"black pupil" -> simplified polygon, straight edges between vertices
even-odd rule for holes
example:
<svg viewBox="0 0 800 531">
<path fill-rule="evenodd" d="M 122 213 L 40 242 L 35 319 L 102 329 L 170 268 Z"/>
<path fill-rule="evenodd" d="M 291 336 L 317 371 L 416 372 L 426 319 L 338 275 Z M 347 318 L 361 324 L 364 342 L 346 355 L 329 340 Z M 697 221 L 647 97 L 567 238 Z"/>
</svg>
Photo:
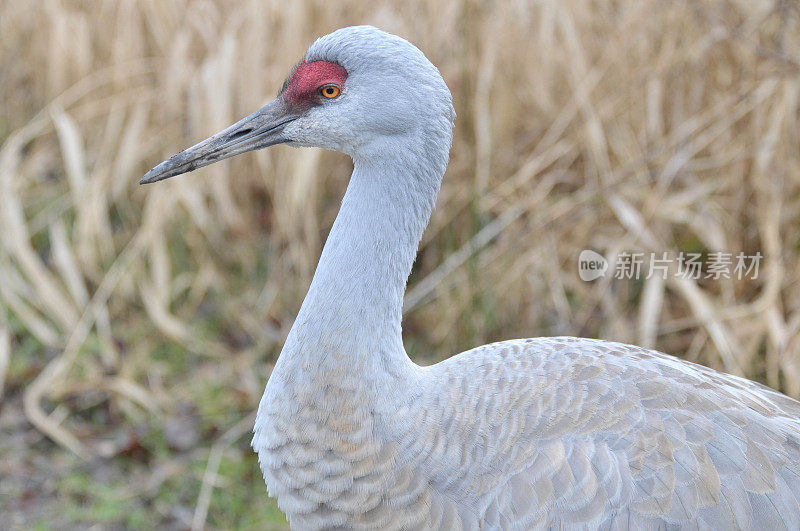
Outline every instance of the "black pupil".
<svg viewBox="0 0 800 531">
<path fill-rule="evenodd" d="M 333 95 L 334 91 L 335 90 L 331 87 L 329 87 L 324 90 L 326 90 L 326 94 L 331 95 Z"/>
</svg>

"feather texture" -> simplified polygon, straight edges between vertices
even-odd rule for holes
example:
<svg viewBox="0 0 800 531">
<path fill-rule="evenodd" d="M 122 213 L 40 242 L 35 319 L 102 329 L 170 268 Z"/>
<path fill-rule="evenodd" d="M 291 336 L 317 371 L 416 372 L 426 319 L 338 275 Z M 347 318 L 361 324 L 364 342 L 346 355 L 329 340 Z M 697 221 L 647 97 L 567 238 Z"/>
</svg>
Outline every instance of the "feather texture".
<svg viewBox="0 0 800 531">
<path fill-rule="evenodd" d="M 338 405 L 336 423 L 325 411 L 302 406 L 296 416 L 286 418 L 279 403 L 263 403 L 259 417 L 269 421 L 259 427 L 254 440 L 271 493 L 299 529 L 337 525 L 402 529 L 476 527 L 495 529 L 564 527 L 646 529 L 675 527 L 796 529 L 800 524 L 800 404 L 764 386 L 649 350 L 616 343 L 574 338 L 545 338 L 503 342 L 474 349 L 437 364 L 415 370 L 406 383 L 408 393 L 385 410 L 360 405 L 386 403 L 379 397 L 329 389 L 327 400 Z"/>
</svg>

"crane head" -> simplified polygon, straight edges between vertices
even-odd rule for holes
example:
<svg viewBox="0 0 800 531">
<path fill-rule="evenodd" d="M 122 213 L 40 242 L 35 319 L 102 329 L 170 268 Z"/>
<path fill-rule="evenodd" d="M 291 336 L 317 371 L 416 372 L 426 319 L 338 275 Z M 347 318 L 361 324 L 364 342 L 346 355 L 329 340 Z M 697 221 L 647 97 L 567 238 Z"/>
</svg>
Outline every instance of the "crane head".
<svg viewBox="0 0 800 531">
<path fill-rule="evenodd" d="M 403 138 L 416 140 L 423 145 L 429 143 L 449 151 L 455 114 L 450 93 L 438 70 L 419 49 L 404 39 L 369 26 L 356 26 L 341 29 L 318 39 L 291 73 L 277 97 L 262 108 L 222 131 L 158 164 L 141 179 L 141 184 L 150 183 L 185 173 L 241 153 L 281 143 L 297 146 L 317 147 L 344 152 L 355 158 L 372 156 L 376 151 L 401 147 L 399 143 Z"/>
</svg>

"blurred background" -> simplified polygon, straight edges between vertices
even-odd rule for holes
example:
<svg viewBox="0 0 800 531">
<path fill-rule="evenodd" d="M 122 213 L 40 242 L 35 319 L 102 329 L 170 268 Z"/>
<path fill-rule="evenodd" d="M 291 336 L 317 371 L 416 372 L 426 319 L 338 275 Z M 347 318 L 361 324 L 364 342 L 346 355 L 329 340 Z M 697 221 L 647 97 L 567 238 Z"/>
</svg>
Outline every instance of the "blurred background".
<svg viewBox="0 0 800 531">
<path fill-rule="evenodd" d="M 249 441 L 253 415 L 272 366 L 304 295 L 347 183 L 351 162 L 342 154 L 280 147 L 245 155 L 151 187 L 137 186 L 145 171 L 171 154 L 221 129 L 270 100 L 313 39 L 342 26 L 369 22 L 415 42 L 439 68 L 453 93 L 458 116 L 450 167 L 409 284 L 404 329 L 407 351 L 423 365 L 492 340 L 543 335 L 577 335 L 636 343 L 757 380 L 800 398 L 800 10 L 793 0 L 575 0 L 482 2 L 477 0 L 387 1 L 289 2 L 274 0 L 77 1 L 0 1 L 0 512 L 10 528 L 181 529 L 282 528 L 285 520 L 267 496 Z M 612 262 L 621 251 L 763 254 L 757 279 L 579 279 L 576 259 L 582 249 L 594 249 Z"/>
</svg>

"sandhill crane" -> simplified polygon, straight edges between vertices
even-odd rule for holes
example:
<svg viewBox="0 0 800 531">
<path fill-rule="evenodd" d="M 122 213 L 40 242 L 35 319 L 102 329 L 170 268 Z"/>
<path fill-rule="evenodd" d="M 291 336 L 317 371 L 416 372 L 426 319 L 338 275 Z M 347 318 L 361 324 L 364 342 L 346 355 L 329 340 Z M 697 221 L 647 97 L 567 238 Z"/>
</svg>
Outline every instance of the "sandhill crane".
<svg viewBox="0 0 800 531">
<path fill-rule="evenodd" d="M 344 28 L 316 40 L 274 101 L 227 129 L 155 166 L 141 181 L 150 184 L 240 153 L 280 143 L 342 151 L 353 158 L 353 173 L 308 292 L 268 382 L 258 410 L 253 441 L 268 489 L 295 528 L 308 529 L 337 527 L 409 529 L 524 529 L 546 527 L 622 529 L 683 528 L 800 528 L 800 403 L 764 386 L 650 350 L 612 342 L 566 337 L 514 340 L 482 346 L 426 367 L 415 365 L 405 353 L 401 335 L 401 310 L 405 286 L 424 229 L 428 223 L 448 160 L 455 115 L 449 91 L 438 70 L 419 49 L 403 39 L 368 26 Z"/>
</svg>

